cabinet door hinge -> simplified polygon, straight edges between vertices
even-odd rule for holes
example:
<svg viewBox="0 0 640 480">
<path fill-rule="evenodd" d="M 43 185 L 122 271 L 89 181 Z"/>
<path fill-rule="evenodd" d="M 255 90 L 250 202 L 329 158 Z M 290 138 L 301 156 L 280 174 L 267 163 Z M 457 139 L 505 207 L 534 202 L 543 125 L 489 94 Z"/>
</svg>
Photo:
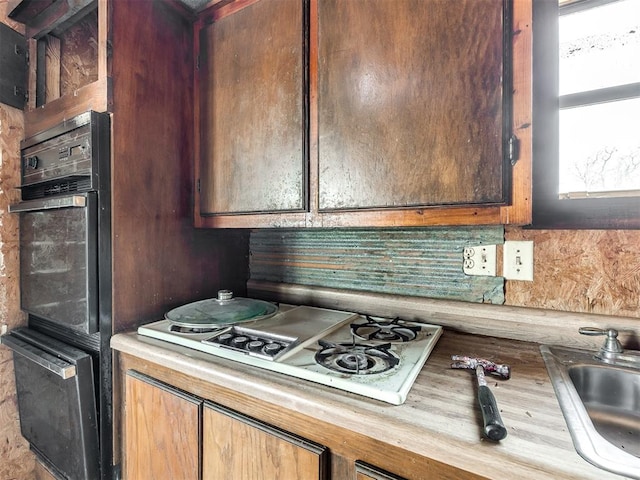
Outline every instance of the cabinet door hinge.
<svg viewBox="0 0 640 480">
<path fill-rule="evenodd" d="M 519 139 L 513 134 L 508 141 L 508 159 L 513 167 L 519 159 Z"/>
<path fill-rule="evenodd" d="M 14 96 L 17 98 L 23 98 L 25 102 L 25 103 L 29 101 L 29 96 L 28 91 L 27 91 L 23 88 L 18 86 L 14 86 Z"/>
<path fill-rule="evenodd" d="M 200 192 L 200 179 L 197 179 L 196 184 L 196 189 L 199 194 Z"/>
<path fill-rule="evenodd" d="M 14 46 L 14 51 L 15 55 L 22 56 L 24 57 L 27 64 L 28 66 L 29 60 L 29 53 L 25 46 L 24 46 L 16 44 Z"/>
</svg>

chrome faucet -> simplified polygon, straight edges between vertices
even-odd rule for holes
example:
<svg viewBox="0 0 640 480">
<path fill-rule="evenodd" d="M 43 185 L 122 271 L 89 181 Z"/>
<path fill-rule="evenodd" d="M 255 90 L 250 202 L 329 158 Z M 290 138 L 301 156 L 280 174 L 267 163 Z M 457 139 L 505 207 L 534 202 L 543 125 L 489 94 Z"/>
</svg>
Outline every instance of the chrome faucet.
<svg viewBox="0 0 640 480">
<path fill-rule="evenodd" d="M 640 351 L 630 351 L 625 353 L 620 342 L 617 338 L 619 332 L 615 329 L 603 329 L 591 327 L 582 327 L 578 329 L 580 334 L 593 336 L 602 335 L 606 335 L 606 340 L 594 358 L 610 364 L 625 366 L 640 366 Z"/>
</svg>

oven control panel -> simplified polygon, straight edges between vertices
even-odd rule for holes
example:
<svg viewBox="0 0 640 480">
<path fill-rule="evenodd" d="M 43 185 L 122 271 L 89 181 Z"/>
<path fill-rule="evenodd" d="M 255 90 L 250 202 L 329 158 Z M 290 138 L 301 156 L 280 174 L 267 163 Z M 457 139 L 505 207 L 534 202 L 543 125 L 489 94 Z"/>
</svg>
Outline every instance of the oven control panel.
<svg viewBox="0 0 640 480">
<path fill-rule="evenodd" d="M 90 111 L 76 116 L 22 141 L 21 146 L 21 177 L 22 201 L 56 195 L 99 190 L 108 187 L 110 156 L 110 143 L 109 139 L 110 127 L 108 114 Z"/>
<path fill-rule="evenodd" d="M 84 125 L 68 136 L 62 135 L 22 150 L 22 187 L 30 185 L 77 175 L 91 176 L 92 154 L 90 134 L 90 125 Z"/>
</svg>

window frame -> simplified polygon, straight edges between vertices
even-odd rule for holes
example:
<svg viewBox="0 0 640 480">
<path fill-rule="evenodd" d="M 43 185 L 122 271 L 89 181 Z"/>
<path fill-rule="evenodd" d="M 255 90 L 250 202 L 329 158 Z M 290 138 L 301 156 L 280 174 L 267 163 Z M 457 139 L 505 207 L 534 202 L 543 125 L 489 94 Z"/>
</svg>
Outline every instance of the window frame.
<svg viewBox="0 0 640 480">
<path fill-rule="evenodd" d="M 577 229 L 640 229 L 640 197 L 581 198 L 573 199 L 560 199 L 558 191 L 559 181 L 559 114 L 560 110 L 558 46 L 559 42 L 558 19 L 560 7 L 556 1 L 542 0 L 533 0 L 533 46 L 532 65 L 533 75 L 532 108 L 533 138 L 532 187 L 532 228 Z M 604 4 L 612 0 L 582 0 L 562 8 L 584 8 L 585 4 Z M 584 98 L 584 93 L 564 96 L 563 102 L 580 95 Z M 625 91 L 625 87 L 614 87 L 614 90 Z M 592 99 L 597 100 L 595 94 Z"/>
</svg>

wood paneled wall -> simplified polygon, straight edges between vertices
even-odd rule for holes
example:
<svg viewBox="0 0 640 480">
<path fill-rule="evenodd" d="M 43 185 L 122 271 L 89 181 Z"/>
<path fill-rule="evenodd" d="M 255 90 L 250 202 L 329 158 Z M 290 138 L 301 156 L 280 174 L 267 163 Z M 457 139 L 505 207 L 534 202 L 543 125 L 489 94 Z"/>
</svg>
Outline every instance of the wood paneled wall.
<svg viewBox="0 0 640 480">
<path fill-rule="evenodd" d="M 0 103 L 0 328 L 10 330 L 27 322 L 19 309 L 18 264 L 18 226 L 17 217 L 7 213 L 8 205 L 19 199 L 19 193 L 15 187 L 19 184 L 19 145 L 24 133 L 22 111 Z M 11 351 L 4 346 L 0 346 L 0 480 L 26 480 L 34 478 L 35 459 L 20 433 L 17 407 L 12 355 Z M 7 19 L 6 2 L 0 0 L 0 21 L 8 25 L 15 30 L 21 31 L 20 26 Z"/>
<path fill-rule="evenodd" d="M 506 281 L 505 290 L 505 305 L 541 308 L 566 311 L 626 316 L 640 319 L 640 257 L 638 253 L 640 246 L 640 230 L 529 230 L 514 227 L 506 229 L 505 240 L 534 240 L 534 282 Z"/>
</svg>

